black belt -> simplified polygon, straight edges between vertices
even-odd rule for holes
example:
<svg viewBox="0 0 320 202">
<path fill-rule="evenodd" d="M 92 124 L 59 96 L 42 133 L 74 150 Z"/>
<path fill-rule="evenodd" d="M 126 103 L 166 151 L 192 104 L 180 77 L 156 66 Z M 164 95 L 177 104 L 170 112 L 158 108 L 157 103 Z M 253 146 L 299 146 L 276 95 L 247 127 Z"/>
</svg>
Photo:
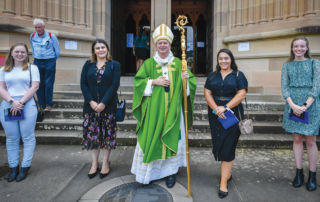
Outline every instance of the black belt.
<svg viewBox="0 0 320 202">
<path fill-rule="evenodd" d="M 231 97 L 217 96 L 216 96 L 214 96 L 214 99 L 222 101 L 229 101 L 233 98 Z"/>
<path fill-rule="evenodd" d="M 52 59 L 54 58 L 44 59 L 39 59 L 35 58 L 35 60 L 42 61 L 47 61 Z"/>
</svg>

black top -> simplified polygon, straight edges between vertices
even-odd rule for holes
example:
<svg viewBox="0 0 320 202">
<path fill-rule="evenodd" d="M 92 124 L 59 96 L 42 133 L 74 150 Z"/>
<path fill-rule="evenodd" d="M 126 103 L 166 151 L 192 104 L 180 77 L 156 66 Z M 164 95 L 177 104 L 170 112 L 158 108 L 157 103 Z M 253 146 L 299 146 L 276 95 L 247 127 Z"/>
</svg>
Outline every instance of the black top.
<svg viewBox="0 0 320 202">
<path fill-rule="evenodd" d="M 108 113 L 115 112 L 117 104 L 117 91 L 119 87 L 120 83 L 120 73 L 121 75 L 120 67 L 120 63 L 116 61 L 107 61 L 106 64 L 105 70 L 102 76 L 100 83 L 97 83 L 97 70 L 96 63 L 92 63 L 88 60 L 84 65 L 82 69 L 81 75 L 81 79 L 80 83 L 82 92 L 84 97 L 84 105 L 83 112 L 88 113 L 95 112 L 90 106 L 89 102 L 93 100 L 98 103 L 103 102 L 106 106 L 103 112 Z"/>
<path fill-rule="evenodd" d="M 205 85 L 205 88 L 212 91 L 212 95 L 215 96 L 232 97 L 236 94 L 238 90 L 244 89 L 248 90 L 248 83 L 246 78 L 242 72 L 241 71 L 232 71 L 231 73 L 226 76 L 224 80 L 223 81 L 222 76 L 220 72 L 217 73 L 213 72 L 208 75 Z M 238 72 L 238 76 L 237 77 L 237 72 Z"/>
</svg>

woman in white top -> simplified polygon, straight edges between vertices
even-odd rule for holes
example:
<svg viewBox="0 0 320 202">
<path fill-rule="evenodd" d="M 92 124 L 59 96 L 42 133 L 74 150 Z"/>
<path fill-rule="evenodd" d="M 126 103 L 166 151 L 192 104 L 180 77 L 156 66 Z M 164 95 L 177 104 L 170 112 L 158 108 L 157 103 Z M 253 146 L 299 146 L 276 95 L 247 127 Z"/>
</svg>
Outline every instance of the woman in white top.
<svg viewBox="0 0 320 202">
<path fill-rule="evenodd" d="M 3 100 L 0 107 L 0 119 L 6 135 L 6 145 L 10 170 L 8 178 L 8 183 L 15 180 L 18 182 L 26 178 L 29 168 L 30 168 L 36 142 L 34 133 L 38 111 L 33 96 L 38 89 L 40 80 L 37 66 L 29 64 L 28 53 L 28 47 L 23 43 L 17 43 L 11 47 L 5 62 L 5 66 L 0 69 L 0 95 Z M 20 138 L 22 138 L 24 144 L 23 153 L 23 158 L 21 164 L 21 168 L 19 173 L 19 146 Z"/>
</svg>

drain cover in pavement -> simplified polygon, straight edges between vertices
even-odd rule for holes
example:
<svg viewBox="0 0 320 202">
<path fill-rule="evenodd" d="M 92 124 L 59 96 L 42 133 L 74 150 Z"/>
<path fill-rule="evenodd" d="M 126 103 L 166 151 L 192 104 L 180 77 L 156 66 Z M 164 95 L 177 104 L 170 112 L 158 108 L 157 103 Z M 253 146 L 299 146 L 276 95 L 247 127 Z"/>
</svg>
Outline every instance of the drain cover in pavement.
<svg viewBox="0 0 320 202">
<path fill-rule="evenodd" d="M 167 190 L 156 184 L 144 185 L 135 182 L 133 183 L 123 184 L 119 186 L 113 188 L 107 192 L 100 198 L 99 202 L 120 202 L 118 201 L 125 202 L 139 202 L 143 201 L 154 202 L 173 202 L 173 199 L 171 195 Z"/>
</svg>

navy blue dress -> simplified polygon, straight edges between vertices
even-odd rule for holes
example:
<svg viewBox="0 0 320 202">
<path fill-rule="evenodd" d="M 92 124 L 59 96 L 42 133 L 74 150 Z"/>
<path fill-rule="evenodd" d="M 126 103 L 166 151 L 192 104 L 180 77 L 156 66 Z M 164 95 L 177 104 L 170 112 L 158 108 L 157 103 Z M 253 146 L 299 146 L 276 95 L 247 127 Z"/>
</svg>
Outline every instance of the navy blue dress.
<svg viewBox="0 0 320 202">
<path fill-rule="evenodd" d="M 212 142 L 213 150 L 212 151 L 216 160 L 219 161 L 225 161 L 229 162 L 235 159 L 235 151 L 236 147 L 240 134 L 240 130 L 238 124 L 236 124 L 228 129 L 226 131 L 217 119 L 219 117 L 215 114 L 212 114 L 212 110 L 208 105 L 208 114 L 209 122 L 211 130 Z M 213 72 L 208 75 L 205 85 L 205 88 L 211 91 L 213 96 L 214 100 L 218 106 L 223 106 L 227 104 L 236 94 L 238 90 L 244 89 L 248 90 L 248 84 L 247 80 L 245 76 L 242 72 L 238 71 L 233 71 L 225 77 L 224 81 L 220 72 L 217 73 Z M 241 103 L 239 105 L 232 109 L 239 120 L 239 114 L 243 119 L 243 107 Z"/>
</svg>

